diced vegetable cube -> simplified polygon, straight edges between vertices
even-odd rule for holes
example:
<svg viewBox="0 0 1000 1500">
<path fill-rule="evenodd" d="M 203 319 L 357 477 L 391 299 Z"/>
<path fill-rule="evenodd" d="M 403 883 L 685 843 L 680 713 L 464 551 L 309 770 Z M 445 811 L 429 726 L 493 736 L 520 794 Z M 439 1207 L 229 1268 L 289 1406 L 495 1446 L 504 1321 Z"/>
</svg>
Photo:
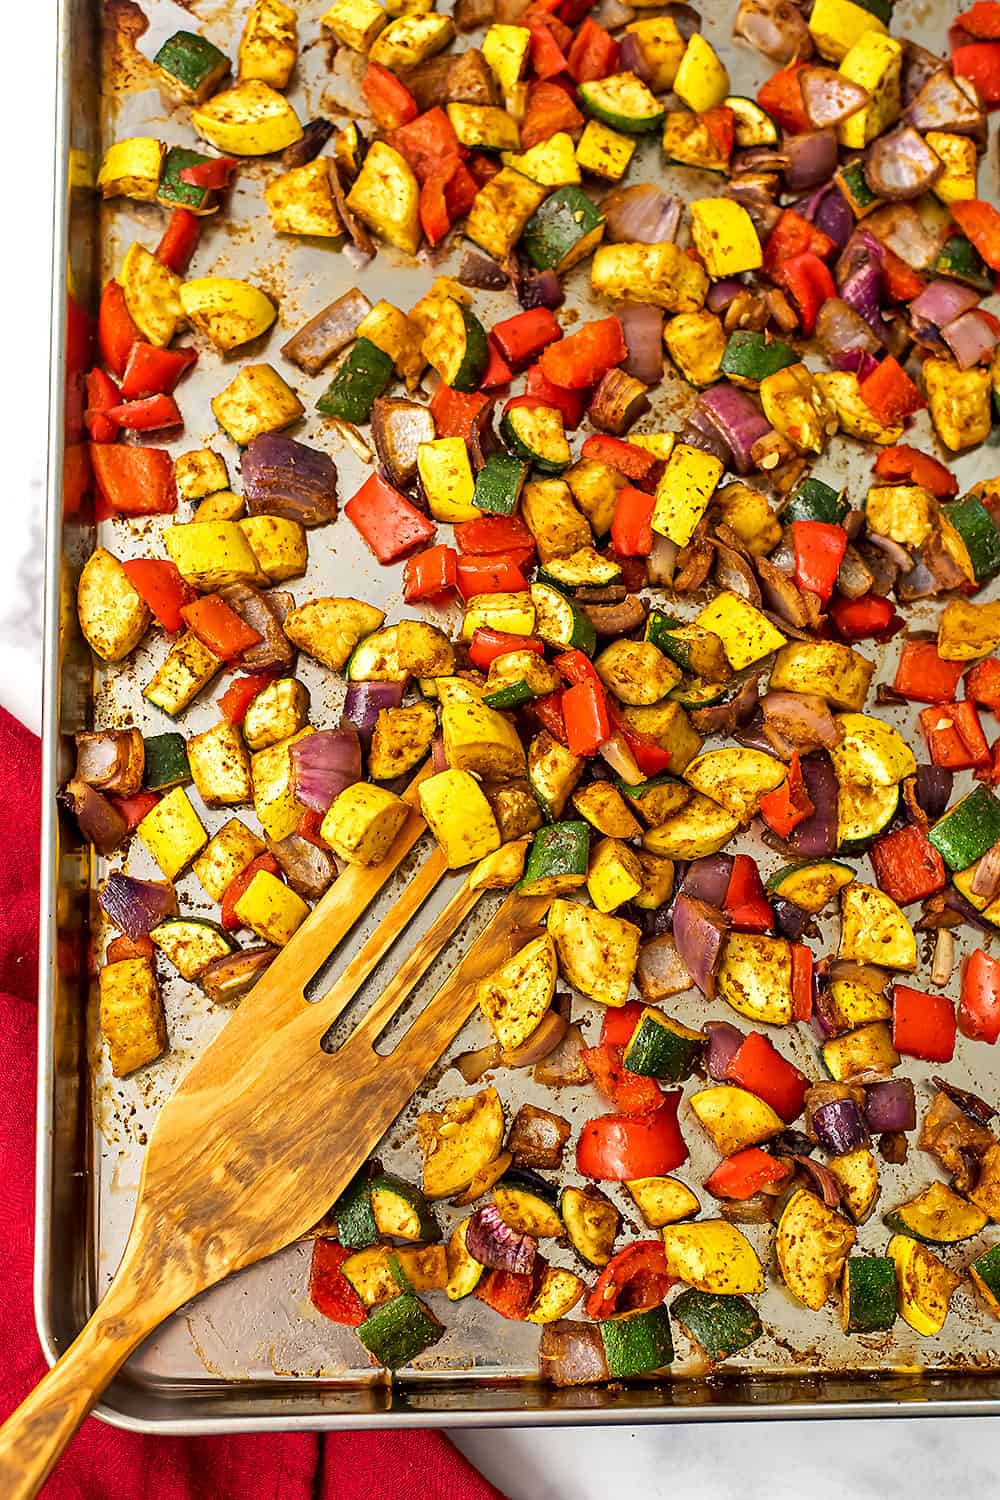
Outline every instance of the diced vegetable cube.
<svg viewBox="0 0 1000 1500">
<path fill-rule="evenodd" d="M 235 903 L 234 908 L 237 918 L 267 942 L 282 946 L 289 941 L 308 914 L 310 909 L 300 896 L 267 870 L 257 870 L 247 888 Z"/>
<path fill-rule="evenodd" d="M 183 787 L 178 786 L 166 794 L 141 820 L 136 832 L 167 879 L 172 880 L 187 866 L 207 843 L 207 834 Z"/>
<path fill-rule="evenodd" d="M 125 1076 L 159 1057 L 168 1048 L 164 1011 L 151 960 L 139 957 L 107 965 L 100 972 L 100 1018 L 102 1034 L 108 1046 L 113 1073 L 118 1077 Z"/>
</svg>

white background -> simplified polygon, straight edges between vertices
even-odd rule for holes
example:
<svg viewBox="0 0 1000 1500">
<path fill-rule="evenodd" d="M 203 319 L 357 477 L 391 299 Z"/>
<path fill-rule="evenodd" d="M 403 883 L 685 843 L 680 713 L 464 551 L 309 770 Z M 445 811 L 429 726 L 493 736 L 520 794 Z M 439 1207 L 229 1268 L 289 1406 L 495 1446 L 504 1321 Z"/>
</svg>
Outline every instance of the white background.
<svg viewBox="0 0 1000 1500">
<path fill-rule="evenodd" d="M 1000 1419 L 934 1420 L 909 1418 L 897 1421 L 699 1425 L 664 1427 L 475 1432 L 459 1436 L 460 1446 L 512 1500 L 651 1500 L 698 1495 L 700 1500 L 742 1500 L 765 1493 L 769 1500 L 863 1500 L 906 1492 L 908 1500 L 933 1500 L 959 1488 L 964 1496 L 994 1494 L 1000 1465 Z M 0 414 L 4 447 L 2 544 L 0 548 L 0 702 L 35 729 L 40 723 L 40 575 L 46 427 L 55 41 L 54 0 L 6 1 L 11 21 L 16 11 L 16 43 L 0 94 L 0 140 L 4 141 L 5 230 L 0 239 L 4 353 L 0 359 Z"/>
</svg>

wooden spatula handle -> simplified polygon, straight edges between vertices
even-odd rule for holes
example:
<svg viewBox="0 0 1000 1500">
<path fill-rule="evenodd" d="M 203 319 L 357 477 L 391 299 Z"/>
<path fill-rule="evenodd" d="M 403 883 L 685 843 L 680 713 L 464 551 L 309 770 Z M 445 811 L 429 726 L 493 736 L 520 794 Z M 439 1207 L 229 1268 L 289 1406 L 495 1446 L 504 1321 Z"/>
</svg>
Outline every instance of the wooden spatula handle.
<svg viewBox="0 0 1000 1500">
<path fill-rule="evenodd" d="M 161 1320 L 167 1310 L 155 1308 L 153 1298 L 145 1303 L 136 1296 L 136 1283 L 120 1273 L 75 1341 L 0 1429 L 0 1494 L 7 1500 L 33 1500 L 68 1443 L 125 1360 Z"/>
</svg>

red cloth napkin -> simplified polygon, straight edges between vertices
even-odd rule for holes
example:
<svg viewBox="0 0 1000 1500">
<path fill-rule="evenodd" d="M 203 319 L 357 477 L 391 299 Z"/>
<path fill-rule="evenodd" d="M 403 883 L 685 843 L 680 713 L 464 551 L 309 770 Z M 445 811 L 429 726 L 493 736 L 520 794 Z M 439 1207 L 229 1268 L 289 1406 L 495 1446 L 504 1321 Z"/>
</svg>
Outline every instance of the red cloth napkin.
<svg viewBox="0 0 1000 1500">
<path fill-rule="evenodd" d="M 505 1500 L 500 1491 L 480 1476 L 442 1434 L 416 1431 L 180 1438 L 156 1438 L 124 1433 L 92 1418 L 87 1420 L 43 1491 L 48 1500 L 189 1500 L 411 1500 Z M 4 1273 L 4 1293 L 0 1303 L 0 1413 L 4 1418 L 40 1379 L 47 1367 L 39 1349 L 32 1309 L 32 1240 L 35 1086 L 40 774 L 39 740 L 0 707 L 0 845 L 0 1107 L 0 1260 Z"/>
</svg>

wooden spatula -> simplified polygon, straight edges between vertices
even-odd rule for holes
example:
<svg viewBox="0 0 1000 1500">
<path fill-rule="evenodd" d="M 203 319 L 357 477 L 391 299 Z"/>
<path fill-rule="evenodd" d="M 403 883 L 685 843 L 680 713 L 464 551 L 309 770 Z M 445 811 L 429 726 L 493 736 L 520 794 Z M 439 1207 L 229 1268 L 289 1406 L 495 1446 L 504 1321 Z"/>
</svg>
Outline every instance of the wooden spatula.
<svg viewBox="0 0 1000 1500">
<path fill-rule="evenodd" d="M 475 983 L 512 952 L 522 928 L 536 924 L 552 898 L 510 895 L 388 1057 L 374 1051 L 379 1035 L 480 898 L 464 881 L 345 1042 L 332 1054 L 321 1050 L 321 1039 L 439 882 L 446 868 L 437 850 L 419 868 L 394 906 L 322 999 L 308 1003 L 305 987 L 424 832 L 416 794 L 423 772 L 406 789 L 409 816 L 384 860 L 372 868 L 351 867 L 339 877 L 164 1106 L 149 1137 L 130 1236 L 112 1283 L 79 1336 L 0 1431 L 0 1495 L 9 1500 L 35 1496 L 70 1438 L 126 1359 L 148 1335 L 183 1304 L 230 1274 L 284 1248 L 319 1222 L 475 1008 Z"/>
</svg>

